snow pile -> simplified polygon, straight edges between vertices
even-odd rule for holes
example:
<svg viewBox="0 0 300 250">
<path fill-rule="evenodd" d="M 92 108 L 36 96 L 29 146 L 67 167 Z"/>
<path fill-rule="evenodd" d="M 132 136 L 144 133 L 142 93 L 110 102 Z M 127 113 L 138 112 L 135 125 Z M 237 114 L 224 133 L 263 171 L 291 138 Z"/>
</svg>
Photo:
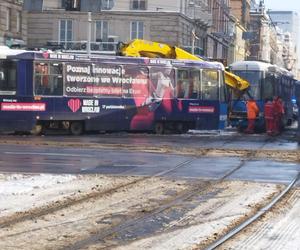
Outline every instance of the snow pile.
<svg viewBox="0 0 300 250">
<path fill-rule="evenodd" d="M 27 193 L 32 191 L 36 189 L 46 189 L 54 185 L 65 183 L 70 181 L 76 179 L 76 177 L 71 175 L 47 175 L 45 174 L 30 176 L 14 174 L 15 175 L 9 175 L 5 177 L 5 181 L 0 183 L 0 201 L 7 195 L 18 195 Z"/>
</svg>

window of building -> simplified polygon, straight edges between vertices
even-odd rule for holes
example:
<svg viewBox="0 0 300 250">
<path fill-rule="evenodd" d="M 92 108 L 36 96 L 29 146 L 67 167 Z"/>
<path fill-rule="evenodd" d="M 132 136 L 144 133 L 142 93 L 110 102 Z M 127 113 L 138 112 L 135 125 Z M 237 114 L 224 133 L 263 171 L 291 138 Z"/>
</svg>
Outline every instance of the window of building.
<svg viewBox="0 0 300 250">
<path fill-rule="evenodd" d="M 101 20 L 97 20 L 95 23 L 95 38 L 96 42 L 106 42 L 108 41 L 108 37 L 109 31 L 108 22 L 106 21 Z"/>
<path fill-rule="evenodd" d="M 114 6 L 114 0 L 102 0 L 102 4 L 101 9 L 104 10 L 111 10 Z"/>
<path fill-rule="evenodd" d="M 21 33 L 22 27 L 22 15 L 20 11 L 18 11 L 17 14 L 17 33 Z"/>
<path fill-rule="evenodd" d="M 60 20 L 59 23 L 59 41 L 64 44 L 65 43 L 69 41 L 72 41 L 73 37 L 73 24 L 72 20 Z"/>
<path fill-rule="evenodd" d="M 6 10 L 6 25 L 5 27 L 6 31 L 10 31 L 11 29 L 11 10 L 12 9 L 8 8 Z"/>
<path fill-rule="evenodd" d="M 145 0 L 131 0 L 131 8 L 129 9 L 136 10 L 146 10 L 147 8 L 147 1 Z"/>
<path fill-rule="evenodd" d="M 17 82 L 17 75 L 16 77 L 17 72 L 16 67 L 16 63 L 12 61 L 0 61 L 0 95 L 14 95 L 16 94 Z"/>
<path fill-rule="evenodd" d="M 143 39 L 144 37 L 144 22 L 138 21 L 134 21 L 130 23 L 132 24 L 131 25 L 130 36 L 131 40 L 134 39 Z"/>
<path fill-rule="evenodd" d="M 35 91 L 34 91 L 36 95 L 60 96 L 63 95 L 63 78 L 62 76 L 63 68 L 61 63 L 35 63 L 35 70 L 34 68 L 35 76 L 35 84 L 34 82 Z"/>
<path fill-rule="evenodd" d="M 24 0 L 24 2 L 23 9 L 29 11 L 42 11 L 43 5 L 43 0 Z"/>
<path fill-rule="evenodd" d="M 62 8 L 63 8 L 68 11 L 80 11 L 80 7 L 81 5 L 80 0 L 62 0 Z"/>
</svg>

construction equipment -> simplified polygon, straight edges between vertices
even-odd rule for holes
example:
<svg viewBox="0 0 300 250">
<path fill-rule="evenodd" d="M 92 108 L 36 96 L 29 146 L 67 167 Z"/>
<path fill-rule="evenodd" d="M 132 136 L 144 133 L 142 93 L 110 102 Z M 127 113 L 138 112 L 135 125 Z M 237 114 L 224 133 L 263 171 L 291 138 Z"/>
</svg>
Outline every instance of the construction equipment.
<svg viewBox="0 0 300 250">
<path fill-rule="evenodd" d="M 175 59 L 184 60 L 190 60 L 205 61 L 205 60 L 194 55 L 178 47 L 169 45 L 167 44 L 149 41 L 136 39 L 126 44 L 120 44 L 118 54 L 123 56 L 138 57 L 161 58 Z M 225 71 L 225 83 L 231 88 L 236 91 L 241 92 L 245 92 L 250 86 L 249 82 L 232 73 Z"/>
</svg>

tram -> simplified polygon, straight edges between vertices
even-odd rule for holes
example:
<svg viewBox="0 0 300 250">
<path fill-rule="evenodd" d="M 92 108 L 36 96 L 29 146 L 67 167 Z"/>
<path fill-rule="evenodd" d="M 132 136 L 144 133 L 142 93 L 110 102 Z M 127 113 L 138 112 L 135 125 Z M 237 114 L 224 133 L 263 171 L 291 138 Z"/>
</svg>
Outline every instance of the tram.
<svg viewBox="0 0 300 250">
<path fill-rule="evenodd" d="M 249 81 L 251 87 L 248 91 L 248 93 L 242 96 L 238 96 L 232 93 L 230 108 L 231 112 L 229 115 L 229 123 L 233 126 L 239 127 L 242 131 L 247 125 L 247 121 L 246 102 L 250 95 L 255 100 L 260 110 L 260 115 L 256 122 L 256 127 L 258 131 L 264 130 L 264 117 L 263 113 L 264 109 L 264 105 L 267 100 L 273 100 L 274 96 L 279 96 L 283 101 L 285 113 L 282 122 L 284 126 L 292 124 L 293 118 L 293 101 L 292 103 L 294 86 L 296 81 L 294 78 L 293 74 L 286 70 L 275 65 L 258 61 L 240 61 L 230 65 L 229 69 L 235 74 Z"/>
<path fill-rule="evenodd" d="M 190 129 L 203 129 L 208 130 L 225 128 L 227 116 L 226 89 L 224 85 L 224 69 L 221 64 L 208 62 L 181 60 L 138 58 L 111 56 L 93 56 L 46 52 L 26 52 L 22 52 L 0 57 L 0 131 L 30 131 L 35 134 L 41 133 L 47 129 L 66 129 L 76 136 L 88 131 L 152 131 L 161 134 L 167 131 L 182 133 Z"/>
</svg>

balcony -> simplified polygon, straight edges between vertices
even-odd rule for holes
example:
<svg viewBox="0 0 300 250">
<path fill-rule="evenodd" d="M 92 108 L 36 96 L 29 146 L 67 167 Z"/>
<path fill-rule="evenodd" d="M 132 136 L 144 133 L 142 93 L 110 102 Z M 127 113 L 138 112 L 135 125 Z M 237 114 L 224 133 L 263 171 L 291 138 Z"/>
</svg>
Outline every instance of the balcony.
<svg viewBox="0 0 300 250">
<path fill-rule="evenodd" d="M 212 15 L 208 10 L 208 6 L 204 5 L 206 4 L 201 3 L 201 6 L 200 4 L 190 3 L 186 13 L 186 17 L 187 16 L 192 19 L 199 25 L 201 25 L 209 27 L 212 25 Z"/>
<path fill-rule="evenodd" d="M 69 41 L 65 42 L 59 41 L 48 41 L 45 46 L 47 49 L 55 51 L 69 52 L 74 53 L 87 53 L 87 41 Z M 90 45 L 91 49 L 91 53 L 98 54 L 113 54 L 117 51 L 118 45 L 119 42 L 114 42 L 116 41 L 112 40 L 108 42 L 91 42 Z"/>
</svg>

